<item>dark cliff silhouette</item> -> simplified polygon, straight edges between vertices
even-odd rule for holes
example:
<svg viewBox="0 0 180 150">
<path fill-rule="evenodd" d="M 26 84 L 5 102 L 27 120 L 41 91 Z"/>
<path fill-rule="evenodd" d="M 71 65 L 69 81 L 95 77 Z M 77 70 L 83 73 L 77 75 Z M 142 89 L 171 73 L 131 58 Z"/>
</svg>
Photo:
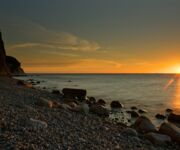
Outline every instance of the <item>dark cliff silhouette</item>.
<svg viewBox="0 0 180 150">
<path fill-rule="evenodd" d="M 3 76 L 11 76 L 13 73 L 13 75 L 17 75 L 24 74 L 24 72 L 19 61 L 15 58 L 11 56 L 6 56 L 6 52 L 5 50 L 4 43 L 3 41 L 1 31 L 0 33 L 0 75 Z"/>
<path fill-rule="evenodd" d="M 0 75 L 7 76 L 11 76 L 10 70 L 9 69 L 6 63 L 6 54 L 4 46 L 4 43 L 2 39 L 2 35 L 0 31 Z"/>
</svg>

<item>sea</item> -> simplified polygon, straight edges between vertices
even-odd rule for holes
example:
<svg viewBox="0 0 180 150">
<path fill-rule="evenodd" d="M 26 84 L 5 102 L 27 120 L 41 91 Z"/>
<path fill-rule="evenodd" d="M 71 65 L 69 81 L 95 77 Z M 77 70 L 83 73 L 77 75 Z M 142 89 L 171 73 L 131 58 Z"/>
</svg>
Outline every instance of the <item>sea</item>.
<svg viewBox="0 0 180 150">
<path fill-rule="evenodd" d="M 124 105 L 125 109 L 129 111 L 132 106 L 136 106 L 139 109 L 143 109 L 147 111 L 146 115 L 155 123 L 159 122 L 155 117 L 156 114 L 166 114 L 165 111 L 168 108 L 172 109 L 175 113 L 180 114 L 180 75 L 176 74 L 29 74 L 26 76 L 15 77 L 24 80 L 33 79 L 41 83 L 35 86 L 38 88 L 42 88 L 46 87 L 46 90 L 52 91 L 54 89 L 62 90 L 64 88 L 68 88 L 87 89 L 87 96 L 92 96 L 97 99 L 105 99 L 108 108 L 113 100 L 117 100 Z"/>
</svg>

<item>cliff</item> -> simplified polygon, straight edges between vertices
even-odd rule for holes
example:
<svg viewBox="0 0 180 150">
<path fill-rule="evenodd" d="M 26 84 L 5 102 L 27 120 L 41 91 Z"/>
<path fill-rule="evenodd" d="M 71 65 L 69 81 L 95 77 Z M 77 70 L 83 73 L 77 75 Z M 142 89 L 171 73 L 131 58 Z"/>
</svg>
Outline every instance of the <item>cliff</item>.
<svg viewBox="0 0 180 150">
<path fill-rule="evenodd" d="M 0 76 L 11 76 L 13 73 L 13 75 L 16 74 L 14 75 L 24 74 L 24 72 L 19 61 L 15 58 L 11 56 L 6 56 L 6 52 L 4 47 L 4 43 L 2 39 L 2 35 L 0 31 Z"/>
</svg>

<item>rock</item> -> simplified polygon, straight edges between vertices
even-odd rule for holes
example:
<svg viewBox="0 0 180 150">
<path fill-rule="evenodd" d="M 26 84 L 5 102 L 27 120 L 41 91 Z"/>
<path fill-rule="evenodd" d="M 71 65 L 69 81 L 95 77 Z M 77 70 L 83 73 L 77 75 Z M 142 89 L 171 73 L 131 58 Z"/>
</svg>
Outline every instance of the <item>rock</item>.
<svg viewBox="0 0 180 150">
<path fill-rule="evenodd" d="M 6 63 L 6 54 L 4 46 L 4 43 L 2 39 L 2 35 L 0 31 L 0 75 L 3 76 L 11 76 L 10 70 L 9 69 Z"/>
<path fill-rule="evenodd" d="M 124 128 L 126 129 L 122 130 L 121 134 L 123 135 L 134 136 L 138 136 L 138 135 L 137 131 L 131 128 Z"/>
<path fill-rule="evenodd" d="M 151 142 L 156 145 L 164 145 L 168 143 L 169 142 L 171 142 L 171 138 L 167 135 L 161 134 L 151 132 L 146 134 L 145 133 L 145 138 L 149 140 Z"/>
<path fill-rule="evenodd" d="M 164 120 L 166 117 L 164 115 L 160 114 L 156 114 L 155 118 L 156 117 L 158 119 Z"/>
<path fill-rule="evenodd" d="M 76 99 L 77 98 L 79 100 L 84 100 L 86 97 L 86 92 L 87 94 L 86 90 L 82 89 L 76 89 L 68 88 L 64 88 L 62 91 L 64 97 L 69 98 L 75 98 Z"/>
<path fill-rule="evenodd" d="M 143 109 L 139 109 L 138 111 L 140 114 L 145 113 L 147 113 L 147 111 Z"/>
<path fill-rule="evenodd" d="M 44 129 L 48 127 L 46 126 L 48 126 L 46 122 L 38 120 L 31 118 L 30 117 L 29 124 L 34 130 Z"/>
<path fill-rule="evenodd" d="M 73 102 L 68 102 L 67 105 L 68 105 L 72 108 L 73 108 L 77 107 L 77 103 Z"/>
<path fill-rule="evenodd" d="M 116 109 L 125 107 L 118 101 L 112 101 L 110 105 L 112 107 L 110 108 Z"/>
<path fill-rule="evenodd" d="M 97 105 L 100 105 L 105 106 L 106 104 L 106 103 L 103 99 L 99 99 L 97 102 Z"/>
<path fill-rule="evenodd" d="M 85 103 L 81 103 L 80 106 L 81 113 L 82 112 L 86 114 L 89 114 L 89 105 Z"/>
<path fill-rule="evenodd" d="M 173 112 L 173 110 L 168 108 L 167 110 L 166 108 L 166 112 L 169 113 Z"/>
<path fill-rule="evenodd" d="M 98 115 L 98 116 L 102 116 L 107 117 L 109 116 L 109 111 L 107 109 L 102 106 L 98 105 L 93 105 L 91 106 L 90 107 L 90 112 L 91 112 Z"/>
<path fill-rule="evenodd" d="M 11 56 L 6 56 L 6 63 L 10 71 L 13 75 L 22 75 L 26 73 L 24 71 L 21 67 L 21 63 L 15 58 Z"/>
<path fill-rule="evenodd" d="M 136 130 L 137 131 L 141 133 L 156 132 L 156 128 L 154 124 L 146 117 L 144 116 L 140 116 L 135 122 L 134 127 Z"/>
<path fill-rule="evenodd" d="M 170 113 L 168 117 L 168 121 L 176 123 L 180 123 L 180 115 L 174 114 L 175 113 Z"/>
<path fill-rule="evenodd" d="M 173 140 L 180 144 L 180 128 L 179 128 L 176 126 L 170 123 L 165 123 L 167 122 L 163 123 L 160 127 L 159 132 L 166 135 L 170 136 L 172 139 Z"/>
<path fill-rule="evenodd" d="M 44 98 L 41 97 L 41 98 L 37 100 L 35 104 L 39 106 L 47 107 L 52 108 L 53 106 L 53 102 Z"/>
<path fill-rule="evenodd" d="M 137 107 L 136 106 L 132 106 L 131 109 L 133 110 L 137 110 Z"/>
<path fill-rule="evenodd" d="M 140 116 L 139 115 L 136 111 L 131 111 L 131 113 L 130 113 L 132 118 L 136 118 Z"/>
<path fill-rule="evenodd" d="M 52 90 L 52 94 L 58 94 L 56 95 L 60 94 L 60 91 L 59 90 Z"/>
<path fill-rule="evenodd" d="M 89 97 L 89 104 L 96 104 L 96 99 L 93 97 Z"/>
<path fill-rule="evenodd" d="M 16 82 L 17 86 L 22 86 L 26 87 L 31 88 L 33 87 L 31 83 L 25 82 L 21 80 L 19 80 Z"/>
</svg>

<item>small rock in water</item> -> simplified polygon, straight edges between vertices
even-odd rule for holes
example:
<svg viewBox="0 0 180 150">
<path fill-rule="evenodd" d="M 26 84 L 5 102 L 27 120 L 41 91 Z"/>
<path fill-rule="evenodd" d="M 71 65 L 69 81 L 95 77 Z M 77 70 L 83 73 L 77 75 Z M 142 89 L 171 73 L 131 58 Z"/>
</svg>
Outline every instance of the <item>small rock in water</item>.
<svg viewBox="0 0 180 150">
<path fill-rule="evenodd" d="M 97 102 L 98 106 L 99 105 L 105 106 L 106 104 L 106 103 L 103 99 L 99 99 Z"/>
<path fill-rule="evenodd" d="M 171 142 L 171 138 L 167 135 L 161 134 L 151 132 L 146 134 L 145 133 L 145 138 L 152 142 L 153 144 L 158 145 L 164 145 L 168 143 L 166 142 Z"/>
<path fill-rule="evenodd" d="M 43 121 L 38 120 L 31 118 L 30 118 L 29 122 L 29 126 L 30 124 L 34 130 L 43 129 L 47 128 L 47 123 Z"/>
<path fill-rule="evenodd" d="M 164 120 L 166 117 L 164 115 L 160 114 L 156 114 L 155 118 L 156 117 L 158 119 Z"/>
<path fill-rule="evenodd" d="M 110 105 L 112 107 L 110 108 L 116 109 L 125 107 L 118 101 L 112 101 Z"/>
<path fill-rule="evenodd" d="M 169 113 L 173 112 L 173 110 L 168 108 L 167 110 L 166 108 L 166 112 Z"/>
<path fill-rule="evenodd" d="M 89 97 L 89 100 L 90 104 L 95 104 L 96 103 L 96 99 L 93 97 Z"/>
<path fill-rule="evenodd" d="M 131 114 L 132 119 L 133 118 L 135 118 L 139 117 L 139 115 L 136 111 L 125 111 L 130 114 Z"/>
<path fill-rule="evenodd" d="M 52 94 L 58 94 L 56 95 L 60 94 L 60 91 L 59 90 L 52 90 Z"/>
<path fill-rule="evenodd" d="M 145 113 L 147 113 L 147 111 L 143 109 L 139 109 L 138 111 L 140 114 Z"/>
<path fill-rule="evenodd" d="M 137 110 L 137 107 L 136 106 L 132 106 L 131 109 L 133 110 Z"/>
</svg>

